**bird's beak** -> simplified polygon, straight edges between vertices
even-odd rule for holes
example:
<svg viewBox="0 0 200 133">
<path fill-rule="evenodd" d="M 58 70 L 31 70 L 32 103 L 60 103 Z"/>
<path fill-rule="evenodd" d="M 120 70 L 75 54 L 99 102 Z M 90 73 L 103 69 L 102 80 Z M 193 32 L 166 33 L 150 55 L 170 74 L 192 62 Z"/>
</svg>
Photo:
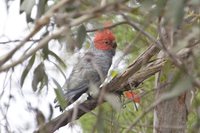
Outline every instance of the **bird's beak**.
<svg viewBox="0 0 200 133">
<path fill-rule="evenodd" d="M 112 41 L 112 44 L 111 44 L 113 48 L 116 48 L 117 47 L 117 43 L 114 41 Z"/>
</svg>

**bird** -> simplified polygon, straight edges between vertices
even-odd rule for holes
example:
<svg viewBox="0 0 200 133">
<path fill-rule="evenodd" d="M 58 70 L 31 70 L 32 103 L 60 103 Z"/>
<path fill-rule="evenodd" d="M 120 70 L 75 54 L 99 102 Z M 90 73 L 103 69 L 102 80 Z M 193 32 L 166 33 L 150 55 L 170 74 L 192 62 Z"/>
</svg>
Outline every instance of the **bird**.
<svg viewBox="0 0 200 133">
<path fill-rule="evenodd" d="M 83 57 L 79 59 L 78 63 L 74 66 L 72 71 L 68 79 L 63 88 L 64 96 L 64 97 L 67 102 L 67 104 L 70 104 L 77 100 L 82 94 L 87 93 L 90 95 L 90 85 L 92 84 L 99 88 L 106 78 L 107 75 L 110 67 L 112 63 L 112 60 L 115 54 L 117 46 L 116 39 L 115 35 L 113 33 L 110 29 L 106 28 L 104 28 L 104 29 L 96 31 L 94 35 L 93 43 L 92 45 L 84 55 Z"/>
</svg>

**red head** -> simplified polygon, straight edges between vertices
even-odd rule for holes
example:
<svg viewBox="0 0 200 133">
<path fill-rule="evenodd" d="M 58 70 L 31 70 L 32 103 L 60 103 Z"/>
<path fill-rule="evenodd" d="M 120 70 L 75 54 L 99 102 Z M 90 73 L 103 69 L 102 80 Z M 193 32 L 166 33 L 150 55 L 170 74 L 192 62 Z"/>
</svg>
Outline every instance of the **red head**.
<svg viewBox="0 0 200 133">
<path fill-rule="evenodd" d="M 116 48 L 117 46 L 115 39 L 115 37 L 111 31 L 112 30 L 107 29 L 103 29 L 105 30 L 98 31 L 95 33 L 94 40 L 94 44 L 97 49 L 104 50 L 111 50 Z"/>
</svg>

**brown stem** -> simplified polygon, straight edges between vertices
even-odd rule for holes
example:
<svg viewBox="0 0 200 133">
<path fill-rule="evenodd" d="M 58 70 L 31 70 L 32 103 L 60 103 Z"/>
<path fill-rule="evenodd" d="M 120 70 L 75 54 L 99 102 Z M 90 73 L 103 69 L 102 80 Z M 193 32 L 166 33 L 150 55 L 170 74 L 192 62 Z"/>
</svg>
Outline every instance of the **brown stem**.
<svg viewBox="0 0 200 133">
<path fill-rule="evenodd" d="M 139 80 L 140 82 L 146 79 L 159 70 L 157 70 L 154 68 L 154 73 L 149 73 L 147 70 L 145 74 L 140 76 L 144 78 L 145 79 L 141 79 L 139 75 L 139 74 L 134 78 L 133 74 L 134 74 L 144 65 L 146 65 L 151 58 L 152 57 L 159 52 L 159 50 L 155 45 L 151 45 L 147 50 L 136 59 L 127 69 L 123 74 L 118 76 L 115 78 L 110 82 L 103 87 L 107 88 L 104 90 L 111 92 L 119 91 L 123 91 L 124 89 L 125 88 L 121 88 L 126 86 L 130 83 L 127 82 L 130 77 L 132 77 L 131 80 L 136 81 L 136 82 L 133 83 L 133 85 L 137 83 L 138 82 L 135 80 Z M 74 109 L 69 109 L 71 110 L 65 111 L 60 115 L 48 122 L 43 125 L 40 126 L 38 130 L 33 133 L 39 133 L 46 132 L 51 133 L 55 131 L 61 127 L 66 125 L 71 122 Z M 78 110 L 77 114 L 76 119 L 78 119 L 83 115 L 88 112 L 92 110 L 96 107 L 98 106 L 96 98 L 91 100 L 89 100 L 83 103 L 78 106 Z M 145 75 L 146 73 L 146 77 Z"/>
</svg>

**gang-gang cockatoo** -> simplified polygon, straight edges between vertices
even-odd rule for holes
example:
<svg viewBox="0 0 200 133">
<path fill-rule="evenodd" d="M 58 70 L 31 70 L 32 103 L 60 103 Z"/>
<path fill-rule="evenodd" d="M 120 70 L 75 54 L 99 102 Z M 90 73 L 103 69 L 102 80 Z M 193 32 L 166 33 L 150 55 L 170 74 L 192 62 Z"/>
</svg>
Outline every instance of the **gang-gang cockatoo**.
<svg viewBox="0 0 200 133">
<path fill-rule="evenodd" d="M 69 103 L 67 104 L 72 103 L 76 100 L 84 93 L 90 93 L 89 90 L 91 84 L 96 85 L 94 86 L 99 87 L 102 83 L 106 77 L 109 69 L 112 63 L 112 59 L 115 54 L 116 46 L 117 48 L 116 40 L 114 35 L 110 29 L 102 29 L 104 30 L 96 31 L 95 33 L 93 43 L 95 45 L 90 47 L 90 48 L 78 62 L 74 67 L 64 88 L 64 96 L 66 100 Z"/>
</svg>

